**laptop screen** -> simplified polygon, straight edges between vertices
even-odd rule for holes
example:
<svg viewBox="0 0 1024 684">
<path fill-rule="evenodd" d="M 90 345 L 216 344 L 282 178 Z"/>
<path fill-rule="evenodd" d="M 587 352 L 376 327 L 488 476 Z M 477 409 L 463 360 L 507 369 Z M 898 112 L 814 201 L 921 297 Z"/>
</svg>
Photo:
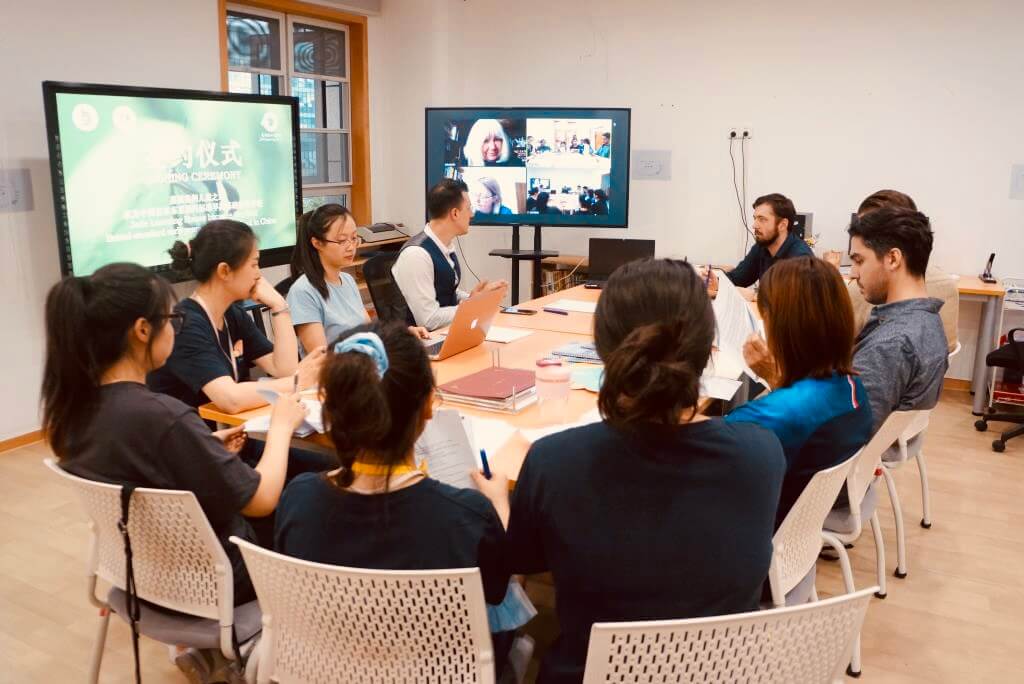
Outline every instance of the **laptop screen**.
<svg viewBox="0 0 1024 684">
<path fill-rule="evenodd" d="M 596 280 L 606 280 L 619 266 L 636 260 L 654 257 L 655 251 L 655 240 L 590 238 L 589 243 L 589 278 Z"/>
</svg>

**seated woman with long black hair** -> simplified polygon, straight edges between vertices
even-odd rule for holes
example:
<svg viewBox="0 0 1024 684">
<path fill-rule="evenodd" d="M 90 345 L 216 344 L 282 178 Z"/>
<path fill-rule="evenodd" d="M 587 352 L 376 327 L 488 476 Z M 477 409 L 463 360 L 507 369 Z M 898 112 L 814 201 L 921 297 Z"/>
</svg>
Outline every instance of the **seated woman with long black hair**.
<svg viewBox="0 0 1024 684">
<path fill-rule="evenodd" d="M 772 553 L 773 522 L 785 465 L 780 442 L 771 432 L 755 425 L 730 423 L 698 414 L 700 378 L 711 354 L 715 320 L 702 280 L 688 263 L 671 260 L 644 260 L 623 265 L 611 276 L 596 305 L 594 343 L 605 366 L 598 404 L 604 421 L 551 435 L 534 443 L 521 469 L 512 498 L 508 530 L 510 570 L 520 573 L 552 572 L 561 634 L 542 662 L 539 682 L 579 682 L 582 678 L 591 627 L 595 622 L 688 618 L 756 610 Z M 509 506 L 507 489 L 499 483 L 477 481 L 499 511 Z"/>
<path fill-rule="evenodd" d="M 284 485 L 291 433 L 306 415 L 297 395 L 285 395 L 274 407 L 265 449 L 253 468 L 235 456 L 246 441 L 241 428 L 212 433 L 193 408 L 174 398 L 148 390 L 145 383 L 146 374 L 162 366 L 171 354 L 183 314 L 173 310 L 174 295 L 169 283 L 140 265 L 123 263 L 105 266 L 88 277 L 67 277 L 52 288 L 46 302 L 46 357 L 42 387 L 43 428 L 50 445 L 64 469 L 80 477 L 114 484 L 193 491 L 232 563 L 236 605 L 256 599 L 238 548 L 227 540 L 232 534 L 270 546 L 271 539 L 258 539 L 246 517 L 263 517 L 273 513 Z"/>
</svg>

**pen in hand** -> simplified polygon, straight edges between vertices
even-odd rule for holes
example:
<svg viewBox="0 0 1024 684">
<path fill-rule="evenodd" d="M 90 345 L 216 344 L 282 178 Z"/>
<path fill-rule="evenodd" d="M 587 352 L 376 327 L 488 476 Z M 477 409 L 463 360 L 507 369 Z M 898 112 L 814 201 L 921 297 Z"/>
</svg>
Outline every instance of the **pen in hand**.
<svg viewBox="0 0 1024 684">
<path fill-rule="evenodd" d="M 488 461 L 487 455 L 485 449 L 480 449 L 480 455 L 482 467 L 483 474 L 485 478 L 489 480 L 492 476 Z"/>
</svg>

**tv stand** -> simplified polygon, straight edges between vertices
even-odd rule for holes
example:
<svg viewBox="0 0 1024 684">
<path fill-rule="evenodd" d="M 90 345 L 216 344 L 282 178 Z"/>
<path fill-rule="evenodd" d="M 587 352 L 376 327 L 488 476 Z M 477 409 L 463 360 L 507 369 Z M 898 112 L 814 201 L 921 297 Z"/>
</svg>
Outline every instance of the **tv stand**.
<svg viewBox="0 0 1024 684">
<path fill-rule="evenodd" d="M 541 261 L 545 258 L 558 256 L 558 251 L 542 250 L 541 245 L 541 225 L 534 225 L 534 245 L 532 250 L 520 250 L 520 224 L 512 225 L 512 249 L 497 249 L 490 251 L 488 255 L 511 259 L 512 265 L 510 286 L 511 292 L 511 304 L 516 305 L 519 301 L 519 261 L 533 261 L 532 278 L 532 299 L 541 297 Z"/>
</svg>

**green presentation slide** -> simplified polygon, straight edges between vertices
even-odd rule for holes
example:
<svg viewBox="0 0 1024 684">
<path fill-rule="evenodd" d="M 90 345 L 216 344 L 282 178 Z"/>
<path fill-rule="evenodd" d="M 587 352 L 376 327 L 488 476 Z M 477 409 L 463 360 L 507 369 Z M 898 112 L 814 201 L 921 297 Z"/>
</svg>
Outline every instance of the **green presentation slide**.
<svg viewBox="0 0 1024 684">
<path fill-rule="evenodd" d="M 130 261 L 149 267 L 169 263 L 167 251 L 176 239 L 189 240 L 207 221 L 227 217 L 249 224 L 259 237 L 261 250 L 294 244 L 296 207 L 291 107 L 286 104 L 62 93 L 56 98 L 60 152 L 73 270 L 76 275 L 87 275 L 109 262 Z"/>
</svg>

